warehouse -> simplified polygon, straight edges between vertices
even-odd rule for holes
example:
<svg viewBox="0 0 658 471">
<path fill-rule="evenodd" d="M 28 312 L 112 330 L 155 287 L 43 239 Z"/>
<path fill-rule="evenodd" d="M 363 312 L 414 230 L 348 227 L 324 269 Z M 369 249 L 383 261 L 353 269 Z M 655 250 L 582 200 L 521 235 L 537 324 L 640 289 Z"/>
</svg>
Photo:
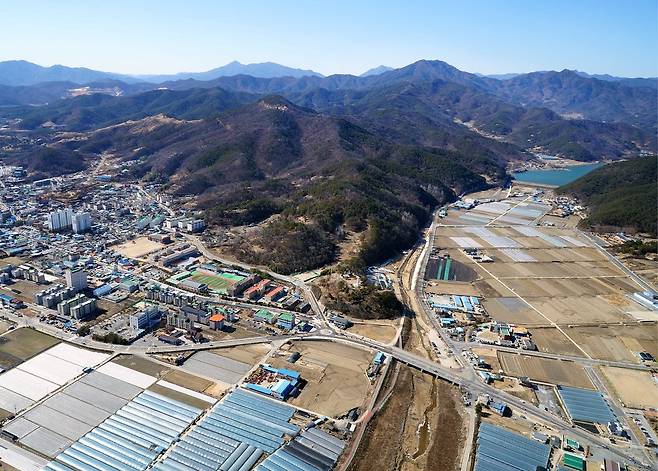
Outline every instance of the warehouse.
<svg viewBox="0 0 658 471">
<path fill-rule="evenodd" d="M 478 435 L 474 471 L 526 471 L 547 468 L 551 450 L 550 445 L 542 444 L 506 429 L 486 423 L 481 423 Z"/>
<path fill-rule="evenodd" d="M 600 392 L 585 389 L 563 386 L 561 385 L 556 388 L 561 402 L 572 421 L 584 423 L 594 423 L 605 424 L 616 421 L 615 416 Z"/>
<path fill-rule="evenodd" d="M 285 401 L 288 397 L 296 395 L 301 384 L 301 376 L 299 372 L 286 369 L 278 369 L 264 363 L 260 368 L 253 373 L 244 383 L 245 388 L 256 392 L 262 394 L 274 397 Z"/>
</svg>

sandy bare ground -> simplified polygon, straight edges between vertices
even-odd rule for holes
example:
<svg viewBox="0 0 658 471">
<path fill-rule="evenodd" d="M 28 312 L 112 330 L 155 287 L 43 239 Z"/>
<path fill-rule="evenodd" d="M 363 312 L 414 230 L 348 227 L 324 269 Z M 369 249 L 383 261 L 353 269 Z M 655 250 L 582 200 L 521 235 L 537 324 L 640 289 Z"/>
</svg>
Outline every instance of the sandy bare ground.
<svg viewBox="0 0 658 471">
<path fill-rule="evenodd" d="M 341 344 L 326 342 L 303 341 L 295 343 L 279 356 L 273 357 L 267 361 L 276 367 L 292 369 L 300 372 L 302 379 L 307 381 L 299 396 L 288 401 L 292 404 L 327 416 L 336 416 L 341 415 L 353 408 L 363 406 L 373 389 L 370 381 L 367 377 L 366 371 L 375 354 Z M 290 364 L 286 360 L 294 350 L 302 355 L 296 363 Z"/>
<path fill-rule="evenodd" d="M 150 240 L 146 237 L 141 237 L 130 241 L 129 241 L 115 247 L 114 250 L 128 258 L 134 258 L 136 259 L 141 258 L 149 254 L 165 247 L 163 244 Z"/>
<path fill-rule="evenodd" d="M 366 337 L 380 342 L 387 343 L 391 342 L 394 339 L 397 332 L 397 321 L 392 322 L 387 325 L 383 324 L 383 321 L 377 321 L 377 323 L 362 322 L 356 323 L 348 329 L 350 333 Z"/>
<path fill-rule="evenodd" d="M 641 409 L 658 408 L 658 382 L 652 376 L 650 372 L 641 371 L 609 367 L 602 367 L 601 369 L 606 380 L 622 403 L 627 407 Z"/>
</svg>

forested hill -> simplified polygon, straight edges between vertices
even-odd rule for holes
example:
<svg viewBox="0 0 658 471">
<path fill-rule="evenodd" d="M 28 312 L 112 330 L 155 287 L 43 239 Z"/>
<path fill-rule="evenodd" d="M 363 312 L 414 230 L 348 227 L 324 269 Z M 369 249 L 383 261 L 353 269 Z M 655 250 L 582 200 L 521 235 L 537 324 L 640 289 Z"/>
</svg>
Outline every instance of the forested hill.
<svg viewBox="0 0 658 471">
<path fill-rule="evenodd" d="M 581 202 L 589 207 L 589 215 L 585 222 L 590 227 L 611 226 L 625 230 L 632 230 L 649 233 L 654 235 L 658 234 L 658 156 L 651 156 L 632 160 L 608 164 L 588 174 L 569 184 L 558 189 L 559 193 L 572 195 L 578 198 Z"/>
</svg>

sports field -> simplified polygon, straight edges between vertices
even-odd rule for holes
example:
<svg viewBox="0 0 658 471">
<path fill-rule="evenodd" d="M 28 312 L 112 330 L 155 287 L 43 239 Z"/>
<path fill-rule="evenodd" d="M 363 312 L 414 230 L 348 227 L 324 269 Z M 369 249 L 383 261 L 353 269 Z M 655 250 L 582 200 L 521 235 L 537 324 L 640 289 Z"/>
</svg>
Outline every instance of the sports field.
<svg viewBox="0 0 658 471">
<path fill-rule="evenodd" d="M 244 279 L 244 277 L 230 273 L 212 274 L 205 272 L 195 271 L 189 279 L 190 279 L 196 282 L 206 284 L 211 291 L 226 294 L 229 287 L 230 287 Z"/>
</svg>

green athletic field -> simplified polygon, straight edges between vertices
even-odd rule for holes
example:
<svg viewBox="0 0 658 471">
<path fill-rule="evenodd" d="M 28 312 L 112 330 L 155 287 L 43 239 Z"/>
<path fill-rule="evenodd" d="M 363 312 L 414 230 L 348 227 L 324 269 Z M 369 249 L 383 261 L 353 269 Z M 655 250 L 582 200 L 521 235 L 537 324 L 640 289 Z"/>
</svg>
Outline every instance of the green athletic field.
<svg viewBox="0 0 658 471">
<path fill-rule="evenodd" d="M 228 288 L 234 284 L 244 279 L 245 278 L 238 275 L 224 273 L 216 275 L 212 275 L 195 272 L 190 278 L 192 280 L 196 282 L 206 284 L 210 290 L 219 293 L 226 294 Z"/>
</svg>

